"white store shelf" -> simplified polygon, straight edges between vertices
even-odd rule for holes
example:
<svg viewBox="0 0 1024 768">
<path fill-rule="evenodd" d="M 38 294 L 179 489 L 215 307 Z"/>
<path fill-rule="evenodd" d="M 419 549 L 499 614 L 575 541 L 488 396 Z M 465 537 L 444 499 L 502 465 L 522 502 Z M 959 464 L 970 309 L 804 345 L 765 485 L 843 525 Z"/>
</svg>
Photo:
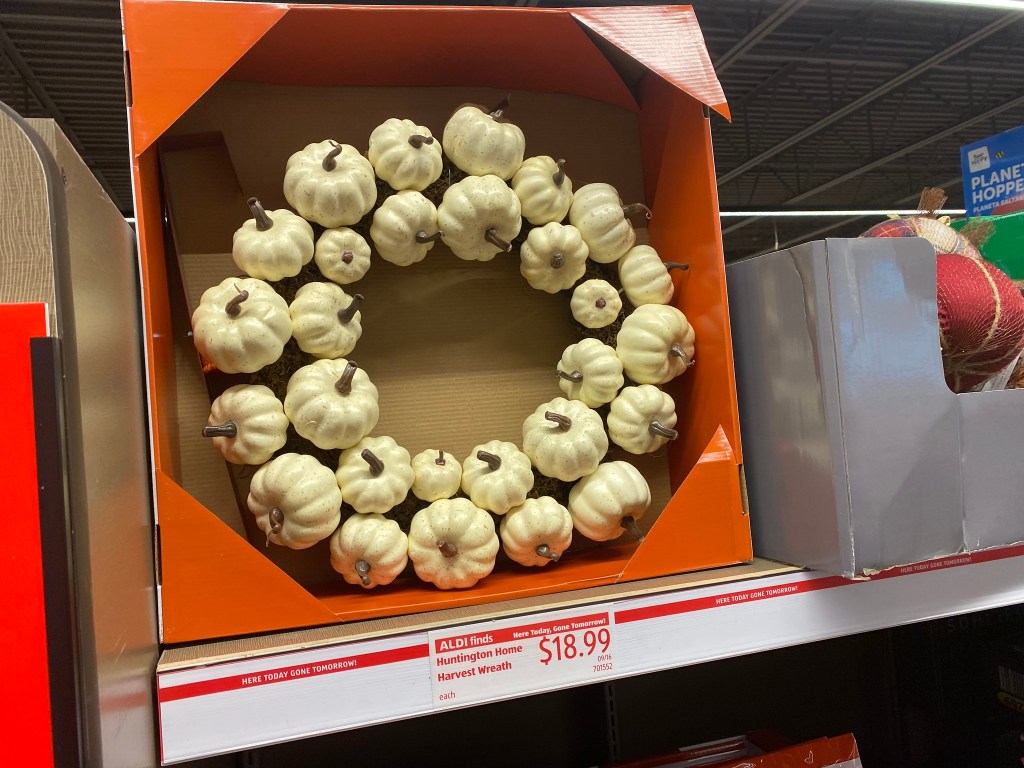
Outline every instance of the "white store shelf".
<svg viewBox="0 0 1024 768">
<path fill-rule="evenodd" d="M 165 654 L 157 673 L 162 760 L 171 763 L 523 695 L 635 675 L 924 620 L 1024 602 L 1024 545 L 939 559 L 890 571 L 868 580 L 850 581 L 814 572 L 792 571 L 646 595 L 601 600 L 600 592 L 581 597 L 577 607 L 544 613 L 527 608 L 516 615 L 446 627 L 346 642 L 326 643 L 280 652 L 243 651 L 212 664 L 210 655 L 197 654 L 194 664 L 181 660 L 189 655 Z M 442 635 L 496 634 L 494 630 L 567 616 L 575 612 L 589 616 L 607 614 L 614 639 L 610 668 L 596 671 L 591 663 L 577 663 L 574 673 L 551 673 L 552 684 L 546 684 L 535 660 L 523 653 L 523 673 L 493 676 L 493 683 L 482 690 L 476 681 L 473 701 L 438 700 L 438 686 L 432 685 L 431 641 Z"/>
</svg>

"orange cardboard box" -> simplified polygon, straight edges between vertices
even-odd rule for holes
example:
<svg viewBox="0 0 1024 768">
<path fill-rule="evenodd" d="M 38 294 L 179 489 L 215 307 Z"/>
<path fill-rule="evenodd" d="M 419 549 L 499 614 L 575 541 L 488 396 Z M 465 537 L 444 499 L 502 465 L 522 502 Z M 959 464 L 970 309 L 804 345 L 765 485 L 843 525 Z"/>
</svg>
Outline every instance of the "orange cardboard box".
<svg viewBox="0 0 1024 768">
<path fill-rule="evenodd" d="M 732 354 L 708 108 L 729 115 L 691 8 L 678 6 L 566 9 L 459 7 L 367 7 L 195 2 L 180 0 L 123 0 L 133 166 L 147 332 L 149 389 L 159 532 L 163 635 L 165 642 L 184 642 L 491 602 L 733 564 L 751 559 L 750 533 L 741 491 L 741 458 Z M 621 114 L 635 136 L 640 191 L 653 212 L 647 237 L 665 260 L 690 262 L 689 273 L 677 275 L 677 300 L 697 332 L 697 365 L 667 387 L 676 401 L 681 435 L 667 454 L 665 503 L 647 513 L 648 535 L 641 544 L 623 541 L 586 551 L 546 569 L 501 568 L 473 589 L 446 593 L 415 582 L 364 592 L 342 583 L 301 584 L 182 487 L 182 459 L 202 441 L 180 431 L 176 366 L 197 364 L 178 355 L 173 298 L 176 262 L 166 239 L 158 143 L 177 129 L 208 94 L 236 85 L 270 89 L 300 104 L 306 89 L 365 87 L 367 95 L 386 89 L 493 89 L 596 104 Z"/>
</svg>

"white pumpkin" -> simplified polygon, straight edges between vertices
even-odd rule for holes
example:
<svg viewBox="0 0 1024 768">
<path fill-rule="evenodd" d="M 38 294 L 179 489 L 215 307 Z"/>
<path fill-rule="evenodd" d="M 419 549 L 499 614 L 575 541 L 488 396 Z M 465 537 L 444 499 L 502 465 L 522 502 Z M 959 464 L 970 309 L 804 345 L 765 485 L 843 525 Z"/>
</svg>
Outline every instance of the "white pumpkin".
<svg viewBox="0 0 1024 768">
<path fill-rule="evenodd" d="M 366 437 L 341 453 L 336 478 L 346 502 L 361 514 L 383 514 L 404 500 L 413 483 L 414 475 L 408 451 L 390 437 Z"/>
<path fill-rule="evenodd" d="M 242 385 L 230 386 L 213 401 L 207 426 L 202 429 L 203 437 L 212 438 L 213 444 L 229 462 L 236 464 L 260 465 L 266 462 L 285 445 L 288 422 L 281 403 L 275 396 L 272 390 L 263 385 Z"/>
<path fill-rule="evenodd" d="M 368 589 L 392 583 L 403 571 L 408 561 L 408 538 L 396 522 L 379 515 L 352 515 L 332 535 L 330 543 L 330 561 L 333 569 L 341 575 L 347 583 L 361 586 Z"/>
<path fill-rule="evenodd" d="M 570 309 L 574 319 L 585 327 L 593 329 L 606 327 L 615 321 L 622 309 L 622 302 L 618 292 L 609 282 L 599 279 L 591 279 L 580 284 L 574 289 L 570 302 Z"/>
<path fill-rule="evenodd" d="M 247 201 L 254 218 L 245 222 L 234 234 L 232 244 L 232 256 L 236 265 L 249 276 L 270 281 L 274 281 L 297 275 L 303 266 L 312 260 L 314 249 L 312 228 L 305 220 L 287 209 L 265 211 L 257 198 L 253 197 Z"/>
<path fill-rule="evenodd" d="M 669 273 L 670 269 L 688 270 L 688 265 L 675 262 L 663 262 L 655 249 L 646 245 L 638 245 L 631 249 L 617 261 L 618 274 L 624 291 L 630 302 L 636 307 L 647 304 L 669 304 L 674 293 L 674 284 Z"/>
<path fill-rule="evenodd" d="M 612 401 L 624 384 L 623 367 L 613 348 L 594 338 L 586 338 L 566 348 L 557 367 L 560 389 L 567 398 L 582 401 L 593 409 Z"/>
<path fill-rule="evenodd" d="M 260 467 L 252 477 L 247 502 L 249 510 L 256 518 L 257 525 L 266 535 L 268 542 L 296 549 L 305 549 L 330 536 L 339 525 L 342 496 L 334 477 L 334 473 L 311 456 L 292 453 L 285 453 Z"/>
<path fill-rule="evenodd" d="M 325 278 L 341 285 L 346 285 L 360 280 L 371 267 L 371 250 L 365 239 L 351 228 L 327 229 L 316 242 L 314 253 L 314 263 Z"/>
<path fill-rule="evenodd" d="M 641 210 L 651 213 L 641 203 L 624 207 L 617 191 L 613 186 L 603 183 L 587 184 L 576 191 L 569 213 L 570 223 L 579 229 L 590 250 L 590 258 L 597 263 L 612 263 L 622 256 L 635 244 L 636 233 L 627 217 Z"/>
<path fill-rule="evenodd" d="M 469 588 L 492 572 L 499 544 L 491 516 L 467 499 L 455 498 L 436 501 L 415 514 L 411 523 L 409 537 L 409 557 L 419 578 L 442 589 Z"/>
<path fill-rule="evenodd" d="M 319 358 L 334 359 L 347 355 L 353 350 L 362 333 L 360 307 L 363 300 L 362 295 L 349 296 L 341 287 L 333 283 L 311 282 L 299 287 L 289 308 L 293 335 L 300 349 Z"/>
<path fill-rule="evenodd" d="M 287 304 L 267 282 L 253 278 L 230 278 L 206 290 L 192 316 L 193 338 L 197 350 L 220 370 L 226 373 L 253 373 L 274 362 L 281 356 L 285 344 L 291 336 L 291 325 Z"/>
<path fill-rule="evenodd" d="M 629 452 L 637 455 L 654 452 L 678 436 L 678 432 L 674 429 L 677 419 L 674 400 L 655 385 L 644 384 L 624 388 L 611 403 L 607 421 L 609 435 L 612 442 Z"/>
<path fill-rule="evenodd" d="M 442 142 L 445 155 L 460 169 L 473 176 L 495 175 L 503 180 L 511 179 L 522 163 L 525 153 L 525 137 L 521 129 L 503 118 L 503 114 L 508 105 L 507 99 L 491 111 L 476 105 L 465 105 L 456 110 L 447 123 L 443 133 Z"/>
<path fill-rule="evenodd" d="M 378 392 L 368 376 L 351 361 L 340 358 L 336 360 L 319 360 L 296 371 L 289 380 L 284 403 L 285 412 L 298 434 L 322 449 L 347 449 L 356 444 L 372 430 L 379 419 Z"/>
<path fill-rule="evenodd" d="M 534 499 L 528 499 L 521 505 L 511 510 L 501 520 L 499 532 L 504 551 L 514 561 L 525 566 L 545 566 L 552 562 L 556 562 L 571 544 L 573 525 L 569 511 L 552 497 L 544 496 Z"/>
<path fill-rule="evenodd" d="M 466 260 L 491 261 L 498 253 L 511 251 L 511 241 L 518 235 L 521 228 L 520 205 L 515 193 L 497 176 L 489 175 L 480 177 L 468 177 L 449 187 L 445 192 L 438 210 L 438 225 L 442 233 L 442 239 L 457 257 Z"/>
<path fill-rule="evenodd" d="M 631 380 L 643 384 L 664 384 L 687 370 L 694 362 L 695 333 L 684 314 L 673 306 L 649 304 L 638 307 L 624 319 L 616 339 L 616 352 L 623 364 L 625 373 Z"/>
<path fill-rule="evenodd" d="M 442 155 L 440 143 L 436 141 L 428 129 L 406 119 L 390 118 L 373 130 L 369 138 L 368 158 L 377 176 L 396 190 L 412 190 L 421 191 L 439 178 L 442 170 Z"/>
<path fill-rule="evenodd" d="M 370 235 L 379 255 L 387 261 L 400 266 L 407 266 L 422 261 L 441 235 L 437 227 L 437 211 L 434 205 L 418 191 L 405 190 L 388 197 L 374 213 Z"/>
<path fill-rule="evenodd" d="M 414 478 L 411 491 L 419 499 L 430 502 L 452 497 L 460 489 L 462 480 L 462 466 L 452 454 L 439 450 L 426 450 L 413 457 L 411 462 L 414 474 Z"/>
<path fill-rule="evenodd" d="M 565 159 L 556 161 L 547 155 L 527 158 L 512 177 L 511 185 L 521 203 L 523 217 L 532 224 L 539 226 L 553 222 L 561 222 L 567 215 L 573 200 L 572 183 L 564 172 Z"/>
<path fill-rule="evenodd" d="M 595 541 L 607 541 L 619 538 L 627 529 L 639 540 L 643 541 L 643 536 L 636 522 L 643 516 L 651 501 L 649 485 L 641 473 L 629 463 L 622 461 L 614 461 L 600 465 L 596 471 L 580 480 L 570 491 L 569 508 L 575 529 L 585 537 Z"/>
<path fill-rule="evenodd" d="M 575 226 L 551 223 L 531 230 L 520 249 L 520 271 L 532 287 L 552 294 L 570 288 L 584 275 L 589 250 Z"/>
<path fill-rule="evenodd" d="M 462 489 L 474 504 L 502 516 L 510 509 L 523 503 L 535 483 L 530 460 L 514 443 L 494 440 L 475 447 L 463 462 L 462 477 Z"/>
<path fill-rule="evenodd" d="M 541 405 L 525 420 L 523 430 L 523 450 L 538 470 L 546 476 L 566 481 L 572 481 L 589 474 L 595 470 L 608 449 L 608 441 L 600 415 L 579 400 L 567 400 L 560 397 Z"/>
<path fill-rule="evenodd" d="M 292 155 L 287 162 L 284 180 L 284 195 L 290 206 L 304 218 L 330 228 L 340 227 L 355 224 L 372 209 L 376 201 L 377 191 L 373 168 L 368 160 L 353 146 L 328 140 L 308 145 Z"/>
</svg>

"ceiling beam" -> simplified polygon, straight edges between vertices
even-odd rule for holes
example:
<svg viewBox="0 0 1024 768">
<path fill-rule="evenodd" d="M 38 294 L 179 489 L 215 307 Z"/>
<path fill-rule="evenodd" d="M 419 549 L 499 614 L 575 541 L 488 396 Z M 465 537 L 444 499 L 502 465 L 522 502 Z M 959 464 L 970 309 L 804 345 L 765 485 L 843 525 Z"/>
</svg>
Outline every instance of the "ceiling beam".
<svg viewBox="0 0 1024 768">
<path fill-rule="evenodd" d="M 749 32 L 713 64 L 716 74 L 720 77 L 725 70 L 733 64 L 748 51 L 753 48 L 804 5 L 809 0 L 788 0 Z"/>
</svg>

